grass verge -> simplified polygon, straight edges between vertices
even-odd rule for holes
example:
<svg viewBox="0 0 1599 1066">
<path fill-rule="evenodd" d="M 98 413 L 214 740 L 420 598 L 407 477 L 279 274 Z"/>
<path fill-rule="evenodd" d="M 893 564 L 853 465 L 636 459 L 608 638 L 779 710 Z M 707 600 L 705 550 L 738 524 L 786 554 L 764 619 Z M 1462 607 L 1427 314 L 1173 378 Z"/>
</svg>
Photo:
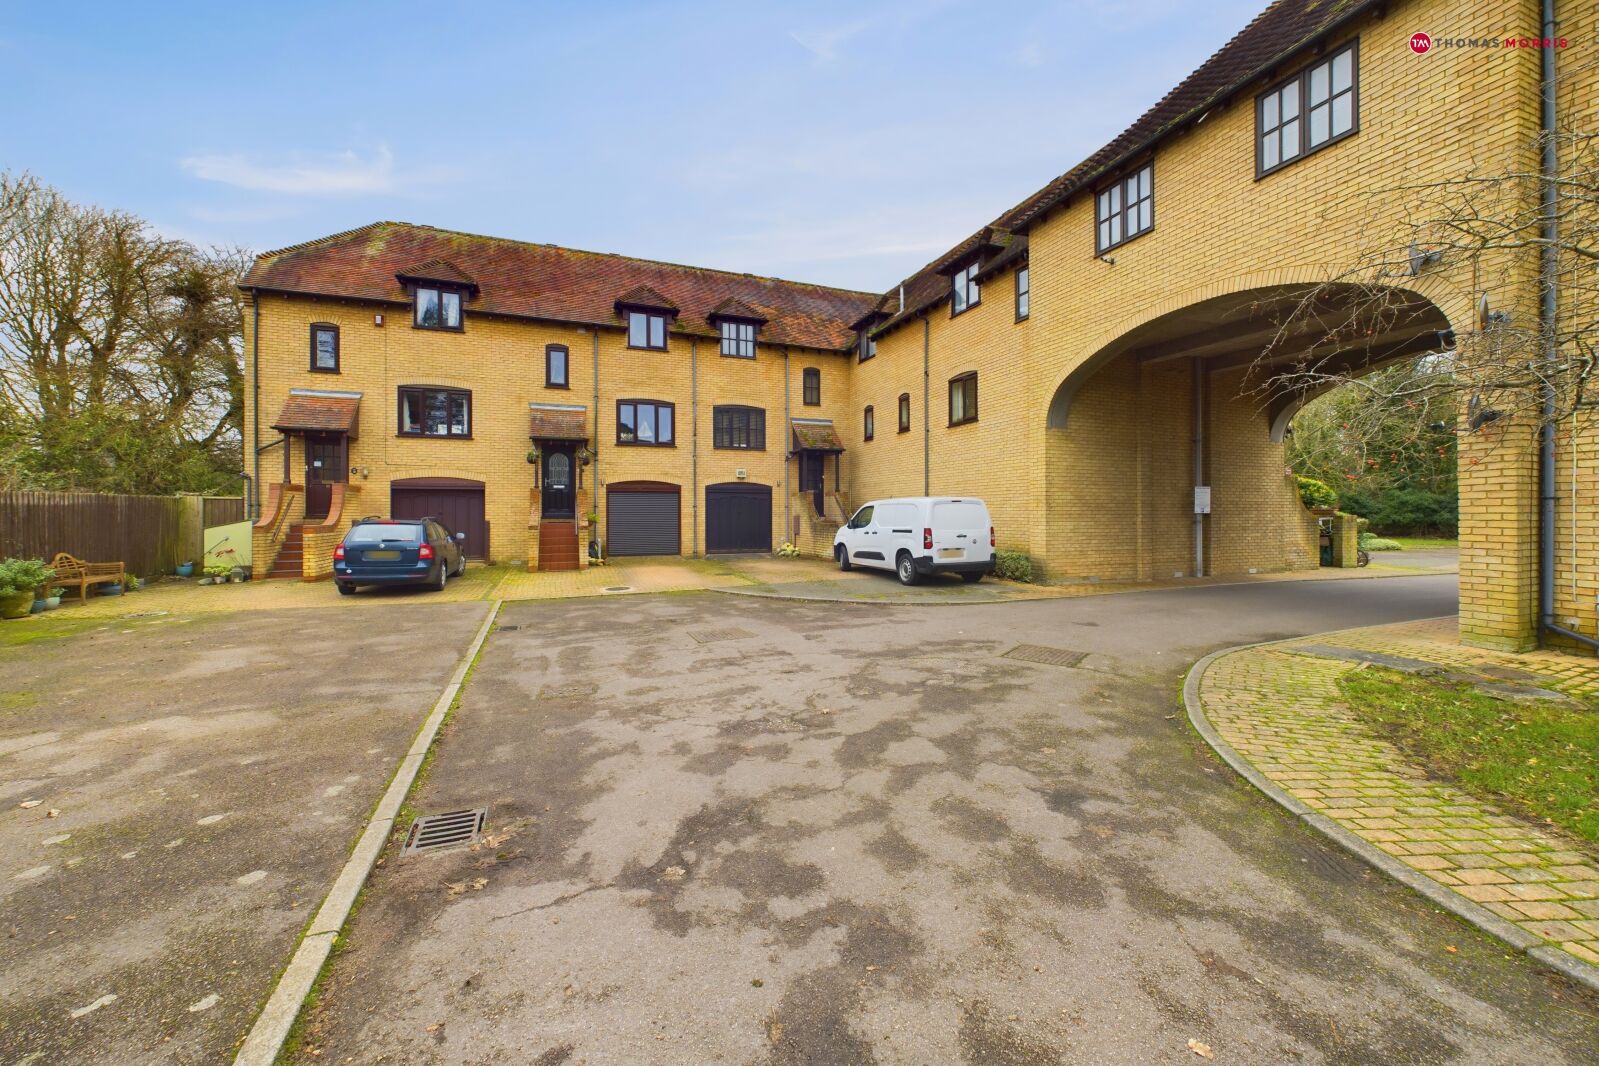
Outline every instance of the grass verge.
<svg viewBox="0 0 1599 1066">
<path fill-rule="evenodd" d="M 1435 538 L 1403 537 L 1391 537 L 1386 539 L 1392 540 L 1400 544 L 1402 550 L 1458 550 L 1459 544 L 1457 539 Z"/>
<path fill-rule="evenodd" d="M 1478 797 L 1498 801 L 1536 819 L 1557 825 L 1589 844 L 1599 846 L 1599 707 L 1516 703 L 1489 696 L 1464 683 L 1447 683 L 1379 668 L 1351 670 L 1338 683 L 1351 709 L 1393 741 L 1416 764 Z"/>
</svg>

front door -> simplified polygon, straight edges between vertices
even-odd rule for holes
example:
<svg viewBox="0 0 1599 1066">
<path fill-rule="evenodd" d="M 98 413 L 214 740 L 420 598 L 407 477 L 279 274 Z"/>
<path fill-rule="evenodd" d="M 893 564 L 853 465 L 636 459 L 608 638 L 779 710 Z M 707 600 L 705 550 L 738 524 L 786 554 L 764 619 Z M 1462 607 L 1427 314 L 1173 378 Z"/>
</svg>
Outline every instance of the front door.
<svg viewBox="0 0 1599 1066">
<path fill-rule="evenodd" d="M 824 496 L 825 480 L 825 453 L 803 450 L 800 454 L 800 491 L 811 493 L 817 515 L 825 514 Z"/>
<path fill-rule="evenodd" d="M 345 460 L 345 437 L 339 434 L 308 434 L 304 437 L 306 466 L 305 483 L 305 515 L 307 519 L 321 519 L 327 516 L 331 505 L 332 485 L 346 481 Z"/>
<path fill-rule="evenodd" d="M 575 464 L 573 451 L 570 447 L 548 446 L 542 458 L 542 518 L 570 518 L 575 516 Z"/>
</svg>

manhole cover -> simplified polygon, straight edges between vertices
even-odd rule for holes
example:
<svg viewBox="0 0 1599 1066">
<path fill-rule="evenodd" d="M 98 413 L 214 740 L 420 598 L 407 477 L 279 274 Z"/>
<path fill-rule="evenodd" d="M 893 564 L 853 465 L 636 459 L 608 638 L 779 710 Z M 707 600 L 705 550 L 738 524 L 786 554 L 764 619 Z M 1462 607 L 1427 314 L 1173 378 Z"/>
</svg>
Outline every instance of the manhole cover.
<svg viewBox="0 0 1599 1066">
<path fill-rule="evenodd" d="M 486 808 L 480 808 L 420 817 L 413 822 L 402 851 L 402 856 L 421 852 L 434 851 L 475 842 L 481 833 L 486 816 Z"/>
<path fill-rule="evenodd" d="M 1005 657 L 1046 665 L 1069 667 L 1075 667 L 1083 661 L 1087 653 L 1073 650 L 1026 644 L 1021 644 L 1004 653 Z"/>
<path fill-rule="evenodd" d="M 604 587 L 603 592 L 627 592 L 632 591 L 632 586 L 620 585 L 616 586 Z"/>
<path fill-rule="evenodd" d="M 519 624 L 514 624 L 510 625 L 502 625 L 497 627 L 497 632 L 512 632 L 520 630 L 523 627 Z"/>
<path fill-rule="evenodd" d="M 754 635 L 740 628 L 729 627 L 727 628 L 698 630 L 689 632 L 690 636 L 700 644 L 720 641 L 747 638 Z"/>
</svg>

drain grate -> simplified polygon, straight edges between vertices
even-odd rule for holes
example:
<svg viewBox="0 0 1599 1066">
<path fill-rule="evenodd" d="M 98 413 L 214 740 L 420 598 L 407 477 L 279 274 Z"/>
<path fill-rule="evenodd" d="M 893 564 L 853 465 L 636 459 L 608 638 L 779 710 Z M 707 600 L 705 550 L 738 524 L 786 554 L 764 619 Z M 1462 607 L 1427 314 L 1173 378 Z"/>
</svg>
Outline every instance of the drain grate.
<svg viewBox="0 0 1599 1066">
<path fill-rule="evenodd" d="M 754 635 L 749 632 L 735 627 L 697 630 L 689 631 L 689 635 L 696 641 L 701 644 L 721 641 L 748 638 Z"/>
<path fill-rule="evenodd" d="M 1073 650 L 1026 644 L 1020 644 L 1004 653 L 1004 657 L 1040 664 L 1065 667 L 1077 667 L 1086 657 L 1087 653 Z"/>
<path fill-rule="evenodd" d="M 508 625 L 501 625 L 496 627 L 496 632 L 512 632 L 520 630 L 523 627 L 519 624 L 512 624 Z"/>
<path fill-rule="evenodd" d="M 402 856 L 474 843 L 481 834 L 486 816 L 486 807 L 420 817 L 413 822 L 402 851 Z"/>
<path fill-rule="evenodd" d="M 632 591 L 632 586 L 622 585 L 617 586 L 611 586 L 603 588 L 603 592 L 628 592 Z"/>
</svg>

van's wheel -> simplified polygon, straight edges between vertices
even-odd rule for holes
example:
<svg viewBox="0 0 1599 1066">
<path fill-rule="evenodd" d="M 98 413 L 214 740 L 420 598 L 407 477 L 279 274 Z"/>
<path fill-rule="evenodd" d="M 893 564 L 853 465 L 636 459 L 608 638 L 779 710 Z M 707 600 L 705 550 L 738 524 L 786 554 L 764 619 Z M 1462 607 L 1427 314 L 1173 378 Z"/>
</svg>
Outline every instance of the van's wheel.
<svg viewBox="0 0 1599 1066">
<path fill-rule="evenodd" d="M 912 556 L 907 552 L 901 552 L 897 558 L 896 572 L 901 584 L 907 586 L 917 585 L 919 578 Z"/>
<path fill-rule="evenodd" d="M 349 596 L 355 594 L 356 588 L 354 584 L 343 582 L 335 582 L 338 592 L 342 595 Z"/>
<path fill-rule="evenodd" d="M 846 548 L 842 545 L 835 546 L 835 554 L 838 565 L 841 571 L 847 572 L 852 570 L 852 564 L 848 556 Z"/>
<path fill-rule="evenodd" d="M 981 571 L 976 572 L 961 573 L 962 580 L 966 583 L 971 584 L 975 584 L 981 581 L 984 575 Z"/>
</svg>

